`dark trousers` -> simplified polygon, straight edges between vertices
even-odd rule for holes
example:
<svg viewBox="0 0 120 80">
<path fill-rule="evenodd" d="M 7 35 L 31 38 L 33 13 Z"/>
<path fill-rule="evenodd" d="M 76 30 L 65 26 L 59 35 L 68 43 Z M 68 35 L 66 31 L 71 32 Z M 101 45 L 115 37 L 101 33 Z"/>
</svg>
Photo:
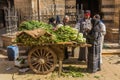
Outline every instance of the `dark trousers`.
<svg viewBox="0 0 120 80">
<path fill-rule="evenodd" d="M 87 61 L 88 48 L 86 47 L 80 47 L 79 56 L 78 60 L 81 61 Z"/>
<path fill-rule="evenodd" d="M 89 54 L 88 52 L 88 57 L 87 68 L 88 72 L 93 72 L 93 73 L 101 69 L 100 62 L 100 46 L 99 45 L 95 45 L 93 46 L 88 48 Z"/>
<path fill-rule="evenodd" d="M 64 59 L 68 59 L 68 51 L 67 47 L 64 47 Z"/>
</svg>

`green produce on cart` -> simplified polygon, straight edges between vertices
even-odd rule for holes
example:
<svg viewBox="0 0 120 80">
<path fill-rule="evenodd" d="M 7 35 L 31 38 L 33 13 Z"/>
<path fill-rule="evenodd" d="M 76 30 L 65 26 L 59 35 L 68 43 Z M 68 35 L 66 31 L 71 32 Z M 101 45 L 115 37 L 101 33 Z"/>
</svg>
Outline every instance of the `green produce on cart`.
<svg viewBox="0 0 120 80">
<path fill-rule="evenodd" d="M 31 20 L 33 21 L 26 21 L 20 24 L 19 31 L 21 31 L 21 33 L 17 35 L 17 37 L 16 41 L 20 43 L 22 43 L 26 45 L 39 45 L 45 43 L 51 43 L 66 42 L 71 42 L 84 43 L 87 41 L 85 40 L 87 39 L 83 38 L 83 34 L 82 33 L 78 33 L 78 30 L 69 26 L 65 26 L 57 27 L 57 29 L 55 30 L 53 29 L 52 25 L 42 22 Z M 30 36 L 33 35 L 35 36 Z"/>
</svg>

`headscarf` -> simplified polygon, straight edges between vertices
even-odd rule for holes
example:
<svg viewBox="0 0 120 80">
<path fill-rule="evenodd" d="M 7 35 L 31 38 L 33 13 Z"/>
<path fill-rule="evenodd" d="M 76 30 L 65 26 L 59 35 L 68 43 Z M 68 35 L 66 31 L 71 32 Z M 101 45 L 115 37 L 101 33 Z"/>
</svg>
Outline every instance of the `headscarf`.
<svg viewBox="0 0 120 80">
<path fill-rule="evenodd" d="M 94 17 L 95 25 L 97 25 L 100 21 L 100 15 L 98 14 L 97 13 Z"/>
</svg>

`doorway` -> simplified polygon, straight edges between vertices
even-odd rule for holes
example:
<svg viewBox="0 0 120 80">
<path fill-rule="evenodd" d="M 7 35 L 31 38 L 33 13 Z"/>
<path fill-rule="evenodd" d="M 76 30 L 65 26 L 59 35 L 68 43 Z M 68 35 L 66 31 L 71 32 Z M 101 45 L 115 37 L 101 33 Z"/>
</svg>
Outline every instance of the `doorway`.
<svg viewBox="0 0 120 80">
<path fill-rule="evenodd" d="M 101 0 L 76 0 L 76 5 L 79 5 L 79 9 L 81 9 L 81 5 L 82 3 L 83 10 L 90 10 L 91 12 L 91 17 L 95 14 L 100 14 L 102 18 L 102 16 L 103 16 L 101 12 Z"/>
<path fill-rule="evenodd" d="M 9 6 L 12 7 L 14 6 L 14 0 L 0 0 L 0 29 L 6 27 L 5 23 L 5 19 L 4 8 L 8 8 Z"/>
<path fill-rule="evenodd" d="M 5 20 L 4 13 L 4 7 L 7 7 L 7 1 L 5 0 L 0 0 L 0 29 L 4 27 L 5 27 L 5 21 L 4 18 Z"/>
</svg>

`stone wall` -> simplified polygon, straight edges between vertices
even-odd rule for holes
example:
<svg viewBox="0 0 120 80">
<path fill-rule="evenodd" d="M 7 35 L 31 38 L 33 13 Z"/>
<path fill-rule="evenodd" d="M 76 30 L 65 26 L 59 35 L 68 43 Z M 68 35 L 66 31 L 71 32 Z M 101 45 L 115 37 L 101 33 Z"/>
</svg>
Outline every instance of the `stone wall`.
<svg viewBox="0 0 120 80">
<path fill-rule="evenodd" d="M 116 37 L 117 35 L 117 41 L 115 42 L 119 42 L 120 37 L 119 39 L 120 35 L 120 31 L 119 33 L 120 29 L 119 31 L 120 27 L 120 0 L 115 0 L 115 13 L 114 18 L 115 28 L 117 29 L 116 34 L 117 32 Z"/>
<path fill-rule="evenodd" d="M 103 11 L 104 16 L 103 20 L 106 26 L 107 32 L 106 36 L 105 37 L 106 40 L 112 42 L 118 42 L 119 28 L 119 15 L 120 5 L 119 7 L 120 1 L 118 0 L 102 0 L 101 6 L 102 4 L 101 9 L 102 13 Z"/>
<path fill-rule="evenodd" d="M 23 8 L 29 6 L 30 8 L 31 4 L 31 0 L 14 0 L 15 8 Z"/>
<path fill-rule="evenodd" d="M 101 2 L 101 12 L 103 12 L 104 15 L 103 21 L 105 22 L 106 26 L 113 26 L 113 22 L 114 22 L 114 12 L 115 12 L 114 3 L 116 2 L 114 0 L 102 0 L 102 2 Z M 110 23 L 112 23 L 110 24 Z M 112 25 L 111 24 L 112 24 Z"/>
<path fill-rule="evenodd" d="M 120 16 L 119 18 L 120 14 L 120 0 L 115 0 L 115 10 L 114 21 L 117 28 L 119 25 L 119 20 Z"/>
<path fill-rule="evenodd" d="M 103 20 L 107 28 L 107 33 L 105 39 L 109 40 L 111 42 L 118 42 L 118 34 L 119 24 L 119 20 L 120 16 L 119 18 L 120 4 L 120 0 L 101 0 L 101 13 L 102 11 L 104 15 Z M 65 6 L 66 2 L 71 5 L 74 4 L 76 4 L 76 0 L 73 0 L 75 1 L 71 0 L 39 0 L 39 4 L 40 4 L 39 7 L 40 10 L 39 10 L 40 15 L 55 15 L 53 14 L 60 15 L 65 15 L 66 9 L 65 11 Z M 33 12 L 39 12 L 37 11 L 38 9 L 38 5 L 37 7 L 38 3 L 37 2 L 38 0 L 14 0 L 15 7 L 18 8 L 22 9 L 24 13 L 26 10 L 23 8 L 27 6 L 30 7 L 31 7 Z M 56 4 L 56 12 L 54 12 L 54 4 Z M 72 2 L 70 1 L 74 1 Z M 75 8 L 74 10 L 76 10 Z M 71 9 L 70 11 L 72 11 Z"/>
<path fill-rule="evenodd" d="M 31 0 L 14 0 L 14 5 L 16 9 L 20 9 L 23 13 L 27 11 L 26 9 L 31 8 Z"/>
<path fill-rule="evenodd" d="M 40 13 L 44 15 L 54 15 L 54 6 L 55 8 L 54 3 L 56 6 L 56 14 L 59 14 L 64 15 L 65 7 L 65 0 L 55 0 L 55 3 L 54 0 L 39 0 L 39 2 L 40 6 L 39 4 Z M 37 0 L 32 0 L 32 5 L 34 5 L 35 10 L 37 8 L 36 4 L 37 6 Z"/>
</svg>

